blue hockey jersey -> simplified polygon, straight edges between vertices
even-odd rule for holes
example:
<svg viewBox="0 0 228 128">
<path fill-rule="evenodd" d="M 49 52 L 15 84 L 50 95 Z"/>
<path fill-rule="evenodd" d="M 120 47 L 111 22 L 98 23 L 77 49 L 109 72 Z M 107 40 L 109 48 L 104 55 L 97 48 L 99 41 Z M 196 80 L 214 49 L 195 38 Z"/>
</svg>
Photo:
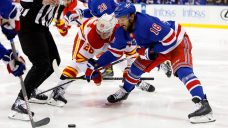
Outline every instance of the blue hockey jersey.
<svg viewBox="0 0 228 128">
<path fill-rule="evenodd" d="M 185 31 L 179 24 L 174 21 L 170 21 L 164 22 L 159 19 L 159 18 L 145 14 L 144 14 L 137 12 L 135 16 L 136 20 L 135 21 L 135 27 L 132 33 L 127 32 L 121 27 L 118 28 L 115 34 L 115 38 L 114 43 L 110 45 L 109 52 L 104 54 L 104 56 L 101 56 L 97 62 L 99 66 L 105 66 L 110 63 L 107 63 L 109 62 L 105 60 L 105 58 L 111 58 L 112 61 L 116 59 L 121 56 L 122 56 L 123 52 L 121 52 L 122 49 L 135 39 L 137 45 L 141 47 L 148 48 L 150 47 L 154 49 L 154 52 L 163 54 L 167 54 L 168 53 L 177 47 L 181 42 L 184 36 L 185 32 Z M 102 59 L 106 61 L 104 63 Z"/>
<path fill-rule="evenodd" d="M 88 9 L 83 11 L 85 12 L 84 13 L 85 17 L 89 18 L 92 17 L 93 16 L 100 17 L 104 14 L 106 13 L 109 14 L 113 13 L 117 5 L 118 4 L 113 1 L 115 0 L 88 0 Z M 87 13 L 93 14 L 91 16 Z"/>
<path fill-rule="evenodd" d="M 11 0 L 0 0 L 0 16 L 1 16 L 6 19 L 8 19 L 11 11 L 13 9 L 12 2 Z M 2 59 L 2 58 L 6 53 L 7 51 L 4 46 L 0 43 L 0 59 Z"/>
<path fill-rule="evenodd" d="M 165 54 L 168 53 L 178 46 L 183 38 L 184 37 L 185 31 L 177 22 L 173 21 L 165 21 L 167 22 L 162 21 L 156 17 L 151 16 L 147 14 L 144 14 L 137 12 L 136 15 L 135 27 L 133 32 L 131 33 L 126 32 L 121 26 L 118 31 L 116 33 L 116 39 L 111 48 L 116 49 L 120 49 L 125 45 L 127 45 L 129 40 L 134 39 L 135 39 L 138 46 L 147 48 L 149 47 L 153 47 L 154 51 L 157 53 Z"/>
<path fill-rule="evenodd" d="M 8 19 L 11 11 L 13 9 L 12 2 L 11 0 L 0 0 L 0 14 L 3 18 Z"/>
</svg>

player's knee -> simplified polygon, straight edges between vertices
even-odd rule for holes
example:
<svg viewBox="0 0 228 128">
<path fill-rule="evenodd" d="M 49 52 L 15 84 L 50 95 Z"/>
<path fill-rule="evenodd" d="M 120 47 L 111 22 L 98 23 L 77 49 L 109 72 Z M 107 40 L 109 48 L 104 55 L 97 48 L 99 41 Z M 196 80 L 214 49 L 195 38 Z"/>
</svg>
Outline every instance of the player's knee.
<svg viewBox="0 0 228 128">
<path fill-rule="evenodd" d="M 49 72 L 53 72 L 53 70 L 52 65 L 48 62 L 41 61 L 41 62 L 34 63 L 33 65 L 36 69 L 38 72 L 43 72 L 44 73 Z"/>
<path fill-rule="evenodd" d="M 143 69 L 138 66 L 134 64 L 132 64 L 129 71 L 132 75 L 139 76 L 139 77 L 145 72 L 143 70 L 145 69 Z"/>
<path fill-rule="evenodd" d="M 70 66 L 68 66 L 63 70 L 62 76 L 64 76 L 62 78 L 66 79 L 66 78 L 75 78 L 77 75 L 78 74 L 78 71 L 74 68 Z M 65 77 L 67 77 L 65 78 Z"/>
<path fill-rule="evenodd" d="M 192 68 L 187 67 L 183 67 L 183 68 L 178 69 L 176 73 L 176 74 L 181 81 L 185 83 L 187 80 L 188 82 L 188 79 L 195 77 L 196 77 L 193 72 Z"/>
</svg>

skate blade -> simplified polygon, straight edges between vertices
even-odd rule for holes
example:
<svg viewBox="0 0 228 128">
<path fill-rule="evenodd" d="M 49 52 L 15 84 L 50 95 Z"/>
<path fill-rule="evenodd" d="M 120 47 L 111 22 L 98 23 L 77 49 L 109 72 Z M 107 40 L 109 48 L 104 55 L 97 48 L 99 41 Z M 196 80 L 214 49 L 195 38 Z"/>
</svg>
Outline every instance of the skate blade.
<svg viewBox="0 0 228 128">
<path fill-rule="evenodd" d="M 26 114 L 19 113 L 15 111 L 11 111 L 9 115 L 8 116 L 9 119 L 13 119 L 17 120 L 28 121 L 30 120 L 29 116 Z"/>
<path fill-rule="evenodd" d="M 51 99 L 46 102 L 48 105 L 59 107 L 64 107 L 65 105 L 65 103 L 61 101 L 55 101 L 55 100 L 51 98 Z"/>
<path fill-rule="evenodd" d="M 214 118 L 212 113 L 209 113 L 209 114 L 201 116 L 194 117 L 190 118 L 190 122 L 193 124 L 205 123 L 214 122 L 217 120 Z"/>
<path fill-rule="evenodd" d="M 106 100 L 105 105 L 110 106 L 114 105 L 118 105 L 122 104 L 123 101 L 120 101 L 113 103 L 107 101 Z"/>
<path fill-rule="evenodd" d="M 35 98 L 32 98 L 28 101 L 31 103 L 42 104 L 46 104 L 47 102 L 47 100 L 39 100 Z"/>
</svg>

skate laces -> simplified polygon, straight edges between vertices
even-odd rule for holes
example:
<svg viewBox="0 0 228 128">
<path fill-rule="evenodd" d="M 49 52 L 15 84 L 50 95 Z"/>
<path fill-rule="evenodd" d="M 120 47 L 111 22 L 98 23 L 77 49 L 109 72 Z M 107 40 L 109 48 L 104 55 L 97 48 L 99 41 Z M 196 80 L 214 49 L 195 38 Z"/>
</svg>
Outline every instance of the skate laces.
<svg viewBox="0 0 228 128">
<path fill-rule="evenodd" d="M 139 85 L 139 87 L 143 90 L 148 90 L 150 86 L 150 85 L 145 82 L 141 82 Z"/>
<path fill-rule="evenodd" d="M 18 99 L 17 99 L 16 103 L 16 107 L 21 106 L 25 109 L 27 109 L 26 105 L 24 100 Z"/>
<path fill-rule="evenodd" d="M 124 97 L 126 93 L 125 90 L 124 91 L 122 87 L 120 87 L 120 89 L 114 94 L 113 95 L 115 99 L 119 99 L 123 97 L 123 95 Z"/>
<path fill-rule="evenodd" d="M 171 68 L 168 62 L 163 62 L 165 63 L 160 64 L 160 68 L 166 73 L 171 70 Z"/>
<path fill-rule="evenodd" d="M 56 89 L 53 91 L 54 95 L 53 93 L 54 98 L 60 97 L 58 96 L 65 97 L 63 95 L 65 94 L 65 90 L 62 88 L 60 87 Z"/>
<path fill-rule="evenodd" d="M 33 97 L 37 99 L 42 100 L 47 99 L 47 96 L 44 94 L 38 94 L 42 92 L 41 91 L 37 89 L 33 92 L 32 97 Z"/>
</svg>

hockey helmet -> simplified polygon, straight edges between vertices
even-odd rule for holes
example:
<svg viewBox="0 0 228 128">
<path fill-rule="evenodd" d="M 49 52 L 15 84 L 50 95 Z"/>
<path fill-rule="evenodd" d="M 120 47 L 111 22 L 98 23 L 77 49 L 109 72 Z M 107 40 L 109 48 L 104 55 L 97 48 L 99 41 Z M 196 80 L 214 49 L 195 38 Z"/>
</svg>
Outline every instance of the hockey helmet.
<svg viewBox="0 0 228 128">
<path fill-rule="evenodd" d="M 117 6 L 114 12 L 116 18 L 122 17 L 123 16 L 128 15 L 132 13 L 135 13 L 136 12 L 136 8 L 135 8 L 134 4 L 133 4 L 129 2 L 120 2 Z"/>
<path fill-rule="evenodd" d="M 106 38 L 110 37 L 113 32 L 113 30 L 116 24 L 117 24 L 117 20 L 114 16 L 114 15 L 103 14 L 98 20 L 96 25 L 96 29 L 97 33 L 101 36 L 102 39 L 106 39 Z"/>
</svg>

